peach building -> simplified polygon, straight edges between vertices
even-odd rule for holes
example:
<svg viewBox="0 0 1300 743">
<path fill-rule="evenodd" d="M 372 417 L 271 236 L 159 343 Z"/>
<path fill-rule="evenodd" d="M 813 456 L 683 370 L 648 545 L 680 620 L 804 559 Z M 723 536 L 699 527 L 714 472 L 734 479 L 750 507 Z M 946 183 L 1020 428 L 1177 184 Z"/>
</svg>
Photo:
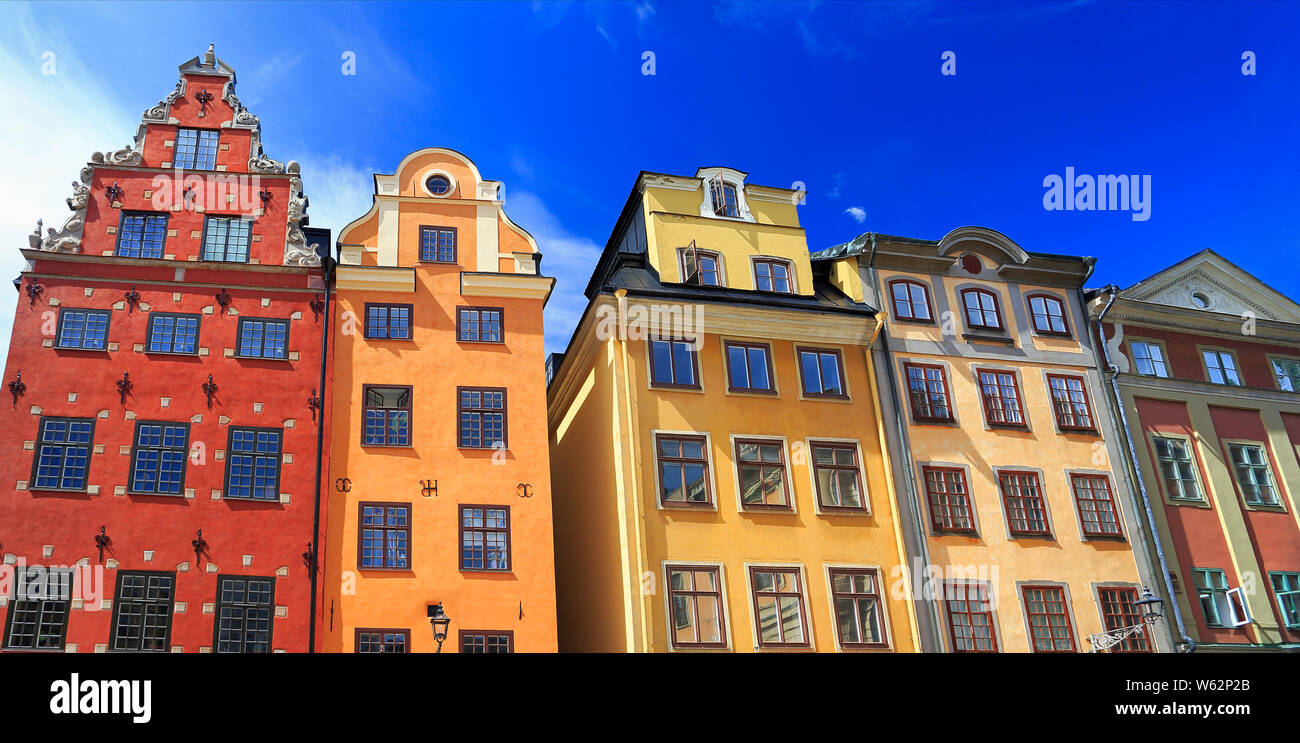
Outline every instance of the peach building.
<svg viewBox="0 0 1300 743">
<path fill-rule="evenodd" d="M 321 623 L 326 652 L 544 652 L 556 650 L 555 587 L 543 346 L 543 309 L 555 280 L 539 275 L 540 254 L 533 238 L 504 214 L 500 182 L 484 180 L 472 160 L 447 148 L 424 148 L 405 157 L 392 175 L 376 174 L 373 208 L 339 232 L 334 382 L 331 391 L 331 455 Z M 444 642 L 437 642 L 430 620 L 439 606 L 450 621 Z"/>
</svg>

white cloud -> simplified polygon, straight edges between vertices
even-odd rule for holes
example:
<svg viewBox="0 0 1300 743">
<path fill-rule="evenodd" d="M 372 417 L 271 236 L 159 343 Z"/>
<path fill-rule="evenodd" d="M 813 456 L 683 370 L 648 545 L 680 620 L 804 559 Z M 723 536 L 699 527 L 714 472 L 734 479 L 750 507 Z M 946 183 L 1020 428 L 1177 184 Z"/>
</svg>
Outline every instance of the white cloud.
<svg viewBox="0 0 1300 743">
<path fill-rule="evenodd" d="M 844 212 L 852 216 L 858 223 L 863 223 L 865 220 L 867 215 L 866 210 L 860 207 L 853 206 L 844 210 Z"/>
<path fill-rule="evenodd" d="M 571 234 L 537 195 L 524 191 L 511 191 L 505 207 L 511 219 L 535 238 L 543 255 L 542 274 L 557 277 L 557 283 L 545 310 L 545 325 L 546 347 L 548 352 L 563 352 L 588 302 L 583 292 L 602 250 L 601 246 L 588 238 Z"/>
<path fill-rule="evenodd" d="M 26 265 L 18 248 L 25 247 L 39 217 L 47 227 L 59 228 L 69 215 L 64 200 L 72 193 L 71 186 L 94 151 L 118 150 L 129 144 L 139 122 L 139 113 L 156 99 L 141 100 L 138 111 L 113 97 L 114 86 L 96 78 L 79 58 L 57 24 L 35 23 L 28 8 L 10 6 L 6 12 L 6 32 L 0 43 L 0 142 L 5 143 L 4 157 L 6 178 L 0 179 L 0 278 L 7 285 Z M 0 300 L 0 358 L 7 358 L 16 298 L 11 294 Z M 53 52 L 54 75 L 42 74 L 43 52 Z M 17 305 L 20 311 L 28 311 L 25 301 Z"/>
<path fill-rule="evenodd" d="M 357 166 L 345 160 L 336 153 L 321 155 L 308 153 L 299 160 L 302 167 L 303 189 L 309 201 L 308 214 L 311 227 L 331 229 L 331 241 L 336 242 L 343 227 L 366 213 L 371 206 L 374 192 L 373 175 L 377 170 L 373 168 Z"/>
</svg>

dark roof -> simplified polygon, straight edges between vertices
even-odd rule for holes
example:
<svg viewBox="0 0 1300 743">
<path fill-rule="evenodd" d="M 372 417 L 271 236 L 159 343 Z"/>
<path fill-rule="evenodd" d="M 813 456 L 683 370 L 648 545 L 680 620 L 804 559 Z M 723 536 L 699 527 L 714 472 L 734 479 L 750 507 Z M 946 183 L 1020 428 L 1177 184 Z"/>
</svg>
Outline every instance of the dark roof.
<svg viewBox="0 0 1300 743">
<path fill-rule="evenodd" d="M 600 293 L 610 293 L 623 288 L 631 295 L 656 297 L 689 301 L 757 306 L 798 310 L 858 314 L 869 316 L 876 314 L 876 309 L 864 303 L 854 301 L 828 281 L 824 271 L 814 270 L 813 295 L 788 295 L 729 288 L 666 283 L 662 282 L 657 273 L 645 260 L 642 254 L 620 253 L 607 278 L 598 289 Z"/>
</svg>

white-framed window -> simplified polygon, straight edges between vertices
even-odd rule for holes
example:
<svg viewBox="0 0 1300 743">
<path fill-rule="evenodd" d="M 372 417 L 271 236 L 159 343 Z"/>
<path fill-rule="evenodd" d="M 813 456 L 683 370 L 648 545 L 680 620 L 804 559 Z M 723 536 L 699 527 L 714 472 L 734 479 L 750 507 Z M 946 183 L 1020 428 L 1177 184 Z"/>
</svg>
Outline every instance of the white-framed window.
<svg viewBox="0 0 1300 743">
<path fill-rule="evenodd" d="M 1165 484 L 1168 497 L 1175 500 L 1199 501 L 1203 500 L 1188 441 L 1181 438 L 1154 436 L 1153 441 L 1161 477 Z"/>
<path fill-rule="evenodd" d="M 1225 385 L 1240 386 L 1242 381 L 1235 365 L 1235 361 L 1232 352 L 1208 349 L 1202 351 L 1204 361 L 1209 379 L 1212 383 Z"/>
<path fill-rule="evenodd" d="M 1168 369 L 1164 357 L 1163 349 L 1159 344 L 1139 341 L 1131 341 L 1129 345 L 1132 355 L 1136 372 L 1141 375 L 1165 378 L 1169 377 Z"/>
<path fill-rule="evenodd" d="M 1300 572 L 1271 572 L 1270 576 L 1276 598 L 1286 627 L 1293 629 L 1300 629 Z"/>
<path fill-rule="evenodd" d="M 1289 359 L 1272 358 L 1271 363 L 1279 389 L 1286 391 L 1300 392 L 1300 361 Z"/>
<path fill-rule="evenodd" d="M 1207 626 L 1231 628 L 1239 627 L 1250 623 L 1251 619 L 1241 587 L 1229 588 L 1225 570 L 1210 568 L 1194 568 L 1193 571 L 1198 595 L 1206 620 Z"/>
<path fill-rule="evenodd" d="M 754 222 L 754 218 L 749 208 L 745 192 L 744 182 L 746 173 L 723 167 L 713 167 L 697 170 L 696 177 L 702 181 L 703 193 L 700 209 L 701 216 Z"/>
<path fill-rule="evenodd" d="M 1256 444 L 1232 443 L 1228 445 L 1234 473 L 1245 502 L 1252 505 L 1279 505 L 1277 490 L 1272 475 L 1268 457 L 1262 446 Z"/>
</svg>

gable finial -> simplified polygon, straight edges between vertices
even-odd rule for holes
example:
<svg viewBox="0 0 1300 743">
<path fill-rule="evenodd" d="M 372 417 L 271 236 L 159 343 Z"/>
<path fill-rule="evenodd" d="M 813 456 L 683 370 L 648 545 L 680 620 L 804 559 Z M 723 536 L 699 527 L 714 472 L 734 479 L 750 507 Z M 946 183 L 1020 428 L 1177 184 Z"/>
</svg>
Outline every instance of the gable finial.
<svg viewBox="0 0 1300 743">
<path fill-rule="evenodd" d="M 208 66 L 215 66 L 215 60 L 216 60 L 214 48 L 214 44 L 210 43 L 209 47 L 204 56 L 204 64 Z"/>
</svg>

